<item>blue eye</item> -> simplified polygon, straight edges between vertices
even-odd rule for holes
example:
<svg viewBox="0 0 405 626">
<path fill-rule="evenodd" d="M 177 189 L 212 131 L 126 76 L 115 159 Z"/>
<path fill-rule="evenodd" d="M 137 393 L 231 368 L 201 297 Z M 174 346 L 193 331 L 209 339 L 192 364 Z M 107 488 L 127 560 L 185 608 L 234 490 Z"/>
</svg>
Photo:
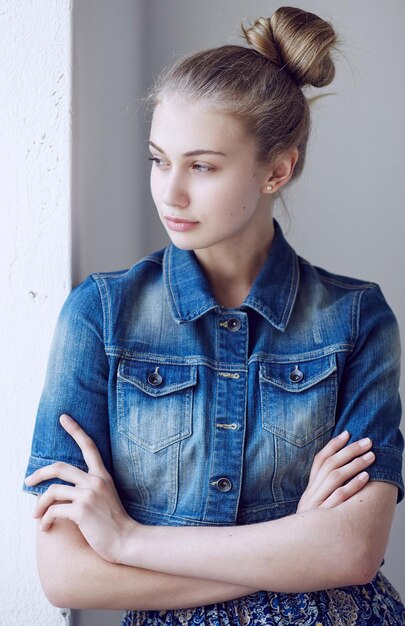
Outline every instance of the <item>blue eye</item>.
<svg viewBox="0 0 405 626">
<path fill-rule="evenodd" d="M 193 163 L 193 168 L 200 172 L 209 172 L 214 171 L 214 168 L 210 166 L 203 164 L 195 163 L 194 165 Z"/>
</svg>

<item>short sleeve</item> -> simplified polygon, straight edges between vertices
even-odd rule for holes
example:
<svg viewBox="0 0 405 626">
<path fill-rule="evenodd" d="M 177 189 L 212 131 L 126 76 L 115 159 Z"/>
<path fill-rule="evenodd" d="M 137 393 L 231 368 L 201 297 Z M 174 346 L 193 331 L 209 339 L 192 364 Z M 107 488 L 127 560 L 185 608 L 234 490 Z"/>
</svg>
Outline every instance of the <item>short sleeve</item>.
<svg viewBox="0 0 405 626">
<path fill-rule="evenodd" d="M 103 312 L 97 285 L 91 276 L 72 291 L 68 297 L 59 315 L 53 337 L 44 385 L 39 404 L 33 436 L 31 452 L 26 475 L 41 467 L 57 461 L 64 461 L 86 471 L 87 468 L 79 448 L 73 439 L 67 434 L 59 423 L 59 418 L 62 413 L 70 414 L 94 440 L 102 456 L 106 468 L 111 471 L 111 456 L 108 415 L 108 383 L 109 365 L 104 346 L 103 335 Z M 24 490 L 34 493 L 43 493 L 52 482 L 62 482 L 57 480 L 43 482 L 33 487 L 23 486 Z"/>
<path fill-rule="evenodd" d="M 346 365 L 338 398 L 336 434 L 346 429 L 351 433 L 351 442 L 366 436 L 371 437 L 376 460 L 367 470 L 372 480 L 380 480 L 395 484 L 398 488 L 398 501 L 403 500 L 404 488 L 401 471 L 404 442 L 400 429 L 401 405 L 399 395 L 400 363 L 400 340 L 397 322 L 379 287 L 375 285 L 361 293 L 357 310 L 353 312 L 357 331 L 357 340 L 353 351 Z"/>
</svg>

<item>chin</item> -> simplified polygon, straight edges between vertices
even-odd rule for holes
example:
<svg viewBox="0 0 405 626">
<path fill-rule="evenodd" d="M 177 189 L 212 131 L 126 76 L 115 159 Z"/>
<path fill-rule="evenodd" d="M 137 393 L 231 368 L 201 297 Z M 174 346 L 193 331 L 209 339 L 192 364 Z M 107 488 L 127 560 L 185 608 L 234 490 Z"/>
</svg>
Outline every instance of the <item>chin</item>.
<svg viewBox="0 0 405 626">
<path fill-rule="evenodd" d="M 207 236 L 204 238 L 201 234 L 193 233 L 182 233 L 174 232 L 166 228 L 165 227 L 166 232 L 170 239 L 173 244 L 178 248 L 184 250 L 197 250 L 209 248 L 215 245 L 219 242 L 217 238 Z"/>
<path fill-rule="evenodd" d="M 193 250 L 197 247 L 196 246 L 192 244 L 191 240 L 187 241 L 185 237 L 179 237 L 174 234 L 166 229 L 165 229 L 168 236 L 172 244 L 176 246 L 178 248 L 184 250 Z"/>
<path fill-rule="evenodd" d="M 188 245 L 185 243 L 179 243 L 178 241 L 174 241 L 172 240 L 173 245 L 182 250 L 193 250 L 197 249 L 197 247 L 192 245 Z"/>
</svg>

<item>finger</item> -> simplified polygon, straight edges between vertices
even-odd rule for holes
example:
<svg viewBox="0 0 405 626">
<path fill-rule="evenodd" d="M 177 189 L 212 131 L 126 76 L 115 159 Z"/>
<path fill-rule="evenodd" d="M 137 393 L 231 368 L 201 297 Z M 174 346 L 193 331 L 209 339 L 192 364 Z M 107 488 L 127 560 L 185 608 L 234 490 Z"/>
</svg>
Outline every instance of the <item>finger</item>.
<svg viewBox="0 0 405 626">
<path fill-rule="evenodd" d="M 34 472 L 25 479 L 25 483 L 30 486 L 35 485 L 46 480 L 51 480 L 57 478 L 66 482 L 68 482 L 78 486 L 82 485 L 86 479 L 87 473 L 74 466 L 61 461 L 42 467 Z"/>
<path fill-rule="evenodd" d="M 347 464 L 330 472 L 324 480 L 314 491 L 317 501 L 322 502 L 326 501 L 336 490 L 345 487 L 345 483 L 362 472 L 374 462 L 375 456 L 373 452 L 370 451 L 360 457 L 355 459 Z"/>
<path fill-rule="evenodd" d="M 101 456 L 94 441 L 87 434 L 69 415 L 63 414 L 60 418 L 60 422 L 63 427 L 77 443 L 81 450 L 85 461 L 90 473 L 102 475 L 107 473 Z"/>
<path fill-rule="evenodd" d="M 372 442 L 370 438 L 365 438 L 358 441 L 354 442 L 340 450 L 325 460 L 323 464 L 319 469 L 317 474 L 314 480 L 315 484 L 319 484 L 323 482 L 328 475 L 339 468 L 344 466 L 352 461 L 353 459 L 360 458 L 371 448 Z"/>
<path fill-rule="evenodd" d="M 73 510 L 73 506 L 70 502 L 66 504 L 57 504 L 50 506 L 42 518 L 39 523 L 40 530 L 45 532 L 49 530 L 55 520 L 60 519 L 69 519 L 75 521 L 72 516 L 74 512 Z"/>
<path fill-rule="evenodd" d="M 33 515 L 34 518 L 42 518 L 46 511 L 53 503 L 60 502 L 71 502 L 77 497 L 77 488 L 63 485 L 57 485 L 55 484 L 50 486 L 47 490 L 39 499 Z"/>
<path fill-rule="evenodd" d="M 316 475 L 326 460 L 332 456 L 346 445 L 349 438 L 351 434 L 346 430 L 334 438 L 333 438 L 319 451 L 315 457 L 312 465 L 310 474 L 309 481 L 313 480 Z"/>
<path fill-rule="evenodd" d="M 354 495 L 360 491 L 366 485 L 369 480 L 369 474 L 364 471 L 357 475 L 345 485 L 337 489 L 321 504 L 321 508 L 332 508 L 338 505 L 347 500 Z"/>
</svg>

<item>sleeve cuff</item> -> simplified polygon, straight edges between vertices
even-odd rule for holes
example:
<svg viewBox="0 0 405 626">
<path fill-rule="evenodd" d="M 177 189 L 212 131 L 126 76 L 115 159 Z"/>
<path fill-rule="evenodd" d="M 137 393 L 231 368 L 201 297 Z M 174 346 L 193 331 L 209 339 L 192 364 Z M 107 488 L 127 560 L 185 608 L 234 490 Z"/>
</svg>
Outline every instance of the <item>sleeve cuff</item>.
<svg viewBox="0 0 405 626">
<path fill-rule="evenodd" d="M 389 482 L 396 485 L 398 488 L 398 495 L 397 502 L 399 503 L 404 497 L 404 485 L 401 472 L 402 464 L 402 454 L 394 449 L 386 447 L 373 447 L 372 450 L 376 455 L 376 459 L 372 465 L 367 470 L 371 480 Z"/>
</svg>

